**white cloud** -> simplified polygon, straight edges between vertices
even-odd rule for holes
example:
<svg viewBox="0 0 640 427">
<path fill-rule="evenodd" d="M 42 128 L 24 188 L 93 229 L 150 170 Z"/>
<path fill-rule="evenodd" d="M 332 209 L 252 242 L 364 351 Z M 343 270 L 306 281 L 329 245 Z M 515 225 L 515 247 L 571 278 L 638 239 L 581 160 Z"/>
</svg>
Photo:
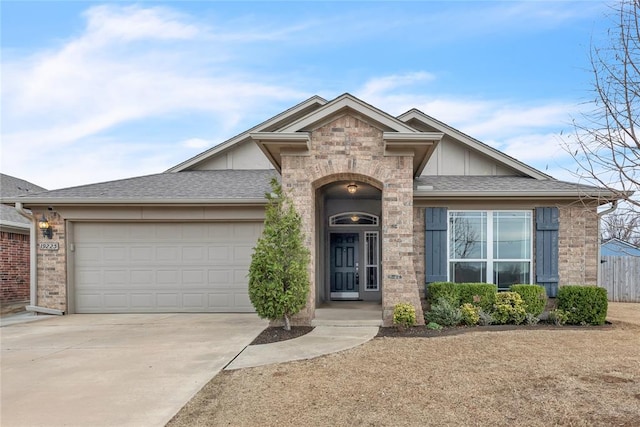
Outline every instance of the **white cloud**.
<svg viewBox="0 0 640 427">
<path fill-rule="evenodd" d="M 187 148 L 198 149 L 203 149 L 214 145 L 216 144 L 212 141 L 207 140 L 200 138 L 191 138 L 181 142 L 180 145 L 181 145 Z"/>
<path fill-rule="evenodd" d="M 291 104 L 305 98 L 307 94 L 282 84 L 272 82 L 260 75 L 237 71 L 228 59 L 235 47 L 228 41 L 216 44 L 214 31 L 190 18 L 163 7 L 115 6 L 94 6 L 85 12 L 87 23 L 83 32 L 54 49 L 35 52 L 27 57 L 16 57 L 4 62 L 2 71 L 3 125 L 2 134 L 3 170 L 9 170 L 17 164 L 34 165 L 44 158 L 51 160 L 59 158 L 62 164 L 67 162 L 60 152 L 74 152 L 86 159 L 94 158 L 103 149 L 88 142 L 119 127 L 152 119 L 157 122 L 162 116 L 187 115 L 191 112 L 211 116 L 210 123 L 215 124 L 215 134 L 193 136 L 204 140 L 220 134 L 226 134 L 236 127 L 240 119 L 263 107 L 275 103 Z M 59 187 L 70 172 L 61 167 L 56 174 L 50 167 L 50 186 Z M 86 172 L 91 181 L 99 178 L 98 168 L 82 168 L 74 163 L 75 178 Z M 221 38 L 232 39 L 232 32 L 220 30 Z M 118 168 L 112 155 L 110 169 L 115 175 Z M 131 160 L 117 155 L 124 166 Z M 153 149 L 144 155 L 152 156 Z M 204 56 L 203 52 L 217 52 Z M 198 144 L 190 141 L 192 148 Z"/>
</svg>

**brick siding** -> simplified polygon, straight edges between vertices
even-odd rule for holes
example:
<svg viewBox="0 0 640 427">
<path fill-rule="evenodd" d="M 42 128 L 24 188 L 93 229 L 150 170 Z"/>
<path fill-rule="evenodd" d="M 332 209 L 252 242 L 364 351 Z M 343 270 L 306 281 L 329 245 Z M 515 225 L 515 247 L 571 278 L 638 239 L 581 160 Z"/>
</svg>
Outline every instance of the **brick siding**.
<svg viewBox="0 0 640 427">
<path fill-rule="evenodd" d="M 0 304 L 4 307 L 21 304 L 25 305 L 29 302 L 30 294 L 30 238 L 28 234 L 21 234 L 2 231 L 0 234 Z"/>
<path fill-rule="evenodd" d="M 37 242 L 57 242 L 60 248 L 56 251 L 41 249 L 37 249 L 38 260 L 37 264 L 38 280 L 38 288 L 36 305 L 39 306 L 63 311 L 67 311 L 66 298 L 66 276 L 67 278 L 66 265 L 65 222 L 56 211 L 33 212 L 37 219 L 44 214 L 53 230 L 53 234 L 52 239 L 48 239 L 38 232 L 37 237 Z"/>
<path fill-rule="evenodd" d="M 597 211 L 595 206 L 586 206 L 581 203 L 559 207 L 559 240 L 558 244 L 559 254 L 559 272 L 560 286 L 567 285 L 596 285 L 599 264 L 598 255 L 599 236 Z"/>
<path fill-rule="evenodd" d="M 418 322 L 424 323 L 416 278 L 414 260 L 413 188 L 412 155 L 394 156 L 385 156 L 383 144 L 382 131 L 353 116 L 345 115 L 316 129 L 311 133 L 310 154 L 306 156 L 282 153 L 282 187 L 288 192 L 303 220 L 303 231 L 306 237 L 305 243 L 310 251 L 312 260 L 316 259 L 315 215 L 316 211 L 316 190 L 331 182 L 349 180 L 367 183 L 382 191 L 382 252 L 381 256 L 383 321 L 385 325 L 391 325 L 394 305 L 399 302 L 408 302 L 416 306 Z M 316 291 L 315 274 L 316 262 L 311 262 L 309 268 L 311 288 L 307 306 L 294 320 L 297 324 L 308 324 L 314 316 Z"/>
</svg>

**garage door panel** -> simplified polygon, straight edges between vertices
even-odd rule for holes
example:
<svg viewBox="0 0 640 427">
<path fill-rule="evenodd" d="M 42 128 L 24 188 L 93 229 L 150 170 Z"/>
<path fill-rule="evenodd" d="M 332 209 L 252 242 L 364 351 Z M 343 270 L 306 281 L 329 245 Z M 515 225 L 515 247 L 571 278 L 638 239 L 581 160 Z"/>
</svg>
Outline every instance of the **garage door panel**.
<svg viewBox="0 0 640 427">
<path fill-rule="evenodd" d="M 131 261 L 138 263 L 147 263 L 155 261 L 155 251 L 153 247 L 149 246 L 134 246 L 130 248 L 129 257 Z"/>
<path fill-rule="evenodd" d="M 228 270 L 209 270 L 208 275 L 208 279 L 207 283 L 212 285 L 229 283 L 233 272 Z"/>
<path fill-rule="evenodd" d="M 182 261 L 188 263 L 201 263 L 205 261 L 207 257 L 205 256 L 206 252 L 206 248 L 202 246 L 187 246 L 182 248 Z"/>
<path fill-rule="evenodd" d="M 180 249 L 176 247 L 164 246 L 156 247 L 156 260 L 160 262 L 176 262 L 181 260 L 181 252 L 177 249 Z"/>
<path fill-rule="evenodd" d="M 119 246 L 111 247 L 107 246 L 107 247 L 102 248 L 102 257 L 105 262 L 120 262 L 125 261 L 128 257 L 128 248 L 123 246 Z"/>
<path fill-rule="evenodd" d="M 101 287 L 102 284 L 109 288 L 120 287 L 125 288 L 127 283 L 129 282 L 129 271 L 125 270 L 112 270 L 103 270 L 99 273 L 102 275 L 103 279 L 100 283 L 93 284 L 95 288 Z"/>
<path fill-rule="evenodd" d="M 184 308 L 192 308 L 204 310 L 206 309 L 206 293 L 182 293 L 182 304 Z"/>
<path fill-rule="evenodd" d="M 146 311 L 155 309 L 155 295 L 150 293 L 131 293 L 130 302 L 131 300 L 131 307 L 127 307 L 127 312 L 130 309 L 144 310 Z"/>
<path fill-rule="evenodd" d="M 114 309 L 115 310 L 121 310 L 125 309 L 129 307 L 129 299 L 130 297 L 128 293 L 122 293 L 112 294 L 108 293 L 103 296 L 103 302 L 105 307 Z"/>
<path fill-rule="evenodd" d="M 248 296 L 249 295 L 243 294 L 235 294 L 234 297 L 234 304 L 236 307 L 245 309 L 247 311 L 254 311 L 254 309 L 252 305 Z"/>
<path fill-rule="evenodd" d="M 173 270 L 158 270 L 156 273 L 156 281 L 159 285 L 176 286 L 180 283 L 180 272 L 177 268 Z"/>
<path fill-rule="evenodd" d="M 254 312 L 248 297 L 247 277 L 251 254 L 262 229 L 262 223 L 193 223 L 189 224 L 159 223 L 77 223 L 74 228 L 75 248 L 75 291 L 76 311 L 80 313 L 157 312 Z"/>
</svg>

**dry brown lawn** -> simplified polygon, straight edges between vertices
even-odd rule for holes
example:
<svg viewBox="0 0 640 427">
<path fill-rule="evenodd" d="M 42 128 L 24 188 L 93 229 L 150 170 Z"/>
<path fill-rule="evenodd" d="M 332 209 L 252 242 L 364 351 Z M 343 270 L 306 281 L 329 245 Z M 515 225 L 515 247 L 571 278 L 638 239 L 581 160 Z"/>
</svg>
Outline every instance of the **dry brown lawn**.
<svg viewBox="0 0 640 427">
<path fill-rule="evenodd" d="M 610 313 L 637 324 L 616 321 L 611 326 L 576 329 L 567 328 L 469 333 L 431 338 L 377 338 L 357 348 L 315 359 L 221 373 L 202 389 L 176 416 L 168 426 L 422 426 L 426 425 L 451 426 L 640 426 L 640 303 L 617 310 L 613 303 Z"/>
</svg>

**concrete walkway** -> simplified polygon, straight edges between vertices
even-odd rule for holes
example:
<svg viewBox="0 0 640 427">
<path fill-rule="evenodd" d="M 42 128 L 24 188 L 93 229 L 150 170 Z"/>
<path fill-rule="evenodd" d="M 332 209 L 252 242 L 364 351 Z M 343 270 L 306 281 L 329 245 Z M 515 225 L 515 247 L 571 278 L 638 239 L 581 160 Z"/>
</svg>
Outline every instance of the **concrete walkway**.
<svg viewBox="0 0 640 427">
<path fill-rule="evenodd" d="M 362 344 L 372 339 L 378 332 L 378 326 L 316 326 L 310 333 L 294 339 L 269 344 L 251 345 L 247 347 L 228 365 L 223 369 L 231 370 L 313 358 L 327 354 L 345 350 Z"/>
</svg>

